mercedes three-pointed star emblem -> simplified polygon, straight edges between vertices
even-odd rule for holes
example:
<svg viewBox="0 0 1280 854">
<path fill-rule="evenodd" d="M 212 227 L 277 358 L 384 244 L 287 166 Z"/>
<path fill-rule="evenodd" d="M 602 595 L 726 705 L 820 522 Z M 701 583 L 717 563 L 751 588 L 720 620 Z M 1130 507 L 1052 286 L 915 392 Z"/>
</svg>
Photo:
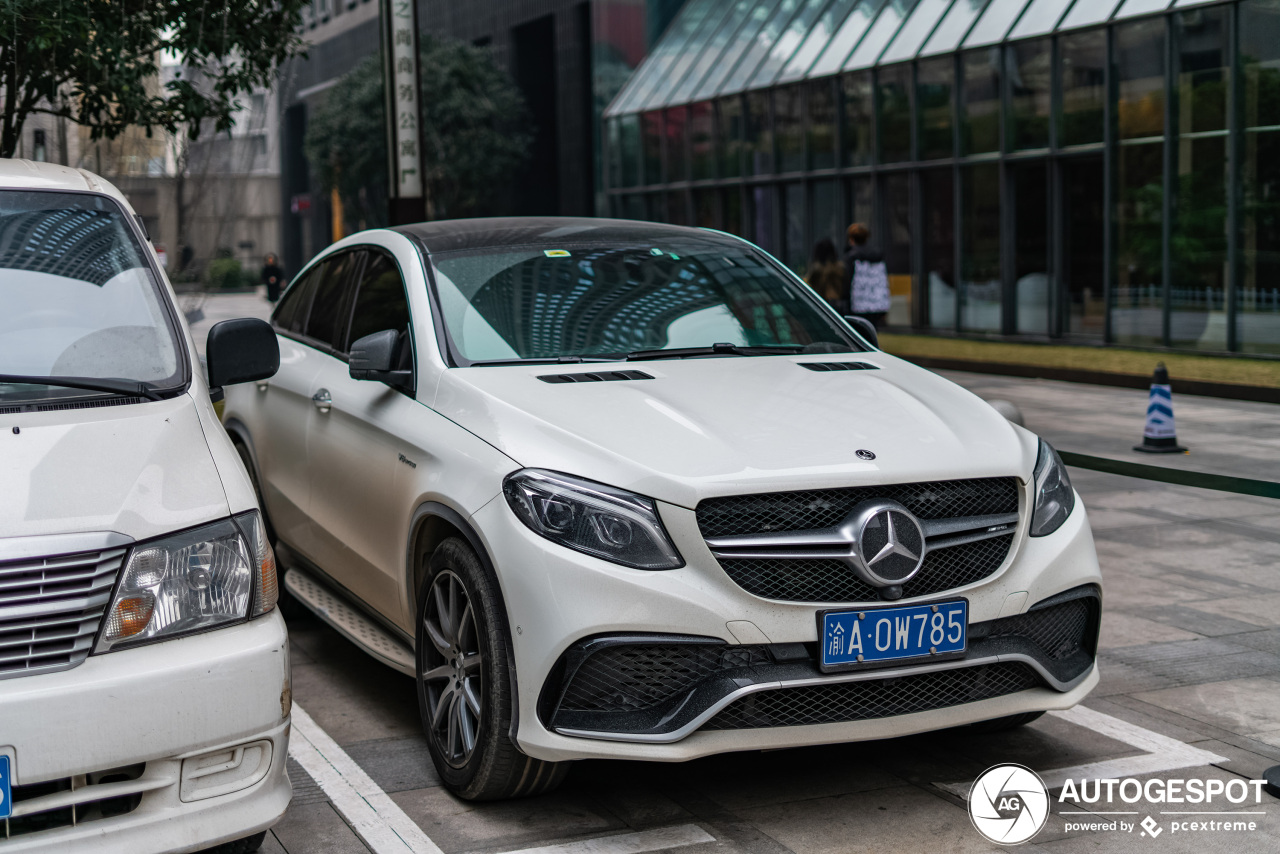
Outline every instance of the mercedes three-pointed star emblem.
<svg viewBox="0 0 1280 854">
<path fill-rule="evenodd" d="M 884 526 L 887 536 L 887 541 L 880 549 L 878 553 L 867 561 L 868 567 L 873 566 L 893 555 L 901 555 L 913 561 L 918 560 L 919 555 L 904 546 L 899 538 L 894 525 L 894 510 L 887 509 L 875 515 L 875 520 Z"/>
<path fill-rule="evenodd" d="M 850 534 L 855 544 L 853 558 L 855 571 L 867 582 L 879 588 L 896 588 L 912 578 L 919 571 L 926 550 L 923 530 L 918 520 L 907 508 L 898 502 L 889 500 L 873 500 L 864 502 L 854 509 L 842 527 Z"/>
</svg>

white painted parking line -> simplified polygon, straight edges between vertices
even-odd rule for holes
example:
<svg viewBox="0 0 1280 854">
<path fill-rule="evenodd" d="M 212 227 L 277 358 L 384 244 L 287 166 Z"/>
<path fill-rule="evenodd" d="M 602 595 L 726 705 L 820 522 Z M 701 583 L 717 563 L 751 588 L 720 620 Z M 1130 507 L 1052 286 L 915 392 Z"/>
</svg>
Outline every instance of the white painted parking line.
<svg viewBox="0 0 1280 854">
<path fill-rule="evenodd" d="M 641 854 L 645 852 L 663 850 L 715 841 L 714 837 L 695 824 L 687 824 L 671 827 L 535 848 L 523 849 L 505 854 Z"/>
<path fill-rule="evenodd" d="M 319 725 L 296 703 L 292 706 L 292 733 L 289 753 L 317 783 L 371 851 L 375 854 L 442 854 L 439 848 Z"/>
<path fill-rule="evenodd" d="M 1063 711 L 1053 711 L 1049 714 L 1144 751 L 1141 755 L 1124 757 L 1041 772 L 1040 776 L 1049 790 L 1061 787 L 1068 779 L 1115 779 L 1156 773 L 1190 767 L 1197 767 L 1225 761 L 1224 757 L 1083 706 Z M 972 782 L 935 783 L 940 788 L 967 801 Z"/>
</svg>

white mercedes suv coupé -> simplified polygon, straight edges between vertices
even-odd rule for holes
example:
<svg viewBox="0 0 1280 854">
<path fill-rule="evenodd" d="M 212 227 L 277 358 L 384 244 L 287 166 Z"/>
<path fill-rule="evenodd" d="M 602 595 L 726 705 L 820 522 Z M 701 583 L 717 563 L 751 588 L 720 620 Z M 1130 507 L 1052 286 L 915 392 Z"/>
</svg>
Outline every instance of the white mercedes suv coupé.
<svg viewBox="0 0 1280 854">
<path fill-rule="evenodd" d="M 274 379 L 229 389 L 224 422 L 256 479 L 292 593 L 373 654 L 415 677 L 432 757 L 447 787 L 464 798 L 501 798 L 546 792 L 563 778 L 568 760 L 590 757 L 680 761 L 719 752 L 875 739 L 963 725 L 1012 726 L 1078 703 L 1096 684 L 1101 580 L 1087 516 L 1054 450 L 965 390 L 879 350 L 774 259 L 747 242 L 719 232 L 627 221 L 547 218 L 437 222 L 354 234 L 323 251 L 293 282 L 274 314 L 282 365 Z"/>
</svg>

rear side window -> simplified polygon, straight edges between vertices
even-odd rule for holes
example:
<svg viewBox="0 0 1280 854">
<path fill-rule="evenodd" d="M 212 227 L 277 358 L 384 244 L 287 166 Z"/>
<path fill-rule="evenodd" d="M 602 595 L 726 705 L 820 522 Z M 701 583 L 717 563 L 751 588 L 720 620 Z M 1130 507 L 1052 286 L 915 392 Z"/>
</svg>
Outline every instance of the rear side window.
<svg viewBox="0 0 1280 854">
<path fill-rule="evenodd" d="M 350 295 L 364 253 L 353 251 L 335 256 L 329 260 L 313 299 L 304 334 L 308 337 L 328 346 L 338 353 L 346 351 L 346 321 Z"/>
<path fill-rule="evenodd" d="M 322 279 L 327 262 L 323 262 L 310 270 L 301 280 L 294 283 L 283 296 L 273 316 L 273 323 L 278 329 L 296 334 L 303 334 L 311 302 L 317 285 Z"/>
<path fill-rule="evenodd" d="M 405 291 L 396 263 L 390 257 L 379 252 L 369 252 L 369 261 L 361 278 L 361 284 L 356 297 L 349 337 L 349 341 L 354 342 L 367 335 L 391 329 L 407 334 L 410 322 L 409 308 Z"/>
</svg>

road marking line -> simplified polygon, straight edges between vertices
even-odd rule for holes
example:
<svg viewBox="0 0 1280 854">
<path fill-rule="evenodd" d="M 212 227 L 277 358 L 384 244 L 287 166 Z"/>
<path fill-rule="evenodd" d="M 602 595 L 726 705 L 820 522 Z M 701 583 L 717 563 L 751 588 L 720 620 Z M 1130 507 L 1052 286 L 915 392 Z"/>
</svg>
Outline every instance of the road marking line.
<svg viewBox="0 0 1280 854">
<path fill-rule="evenodd" d="M 289 752 L 323 790 L 334 805 L 374 854 L 442 854 L 441 850 L 418 826 L 298 704 L 292 706 L 292 733 Z"/>
<path fill-rule="evenodd" d="M 1052 711 L 1048 714 L 1147 752 L 1139 755 L 1101 761 L 1047 771 L 1039 774 L 1050 791 L 1060 787 L 1069 779 L 1117 779 L 1224 762 L 1227 758 L 1080 705 L 1064 711 Z M 968 782 L 935 783 L 940 788 L 967 801 L 972 784 Z"/>
<path fill-rule="evenodd" d="M 598 838 L 575 842 L 513 851 L 505 854 L 640 854 L 644 852 L 662 850 L 715 841 L 715 838 L 696 825 L 686 824 L 652 830 Z"/>
</svg>

